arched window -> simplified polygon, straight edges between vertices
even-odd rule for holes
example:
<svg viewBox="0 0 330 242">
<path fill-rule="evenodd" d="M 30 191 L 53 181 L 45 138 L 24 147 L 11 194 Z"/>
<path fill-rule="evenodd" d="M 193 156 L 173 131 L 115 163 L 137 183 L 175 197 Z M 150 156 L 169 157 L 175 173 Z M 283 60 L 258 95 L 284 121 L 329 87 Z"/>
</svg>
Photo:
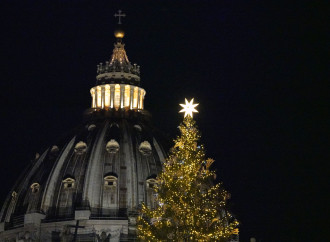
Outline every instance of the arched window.
<svg viewBox="0 0 330 242">
<path fill-rule="evenodd" d="M 59 150 L 58 146 L 54 145 L 53 145 L 50 152 L 53 153 L 57 153 Z"/>
<path fill-rule="evenodd" d="M 85 153 L 87 149 L 87 146 L 85 142 L 81 141 L 79 142 L 75 145 L 75 146 L 74 150 L 76 154 L 80 155 Z"/>
<path fill-rule="evenodd" d="M 111 173 L 107 173 L 104 177 L 104 189 L 102 201 L 103 210 L 103 214 L 111 214 L 111 210 L 108 209 L 112 209 L 116 208 L 117 194 L 118 181 L 118 177 L 116 173 L 110 172 Z"/>
<path fill-rule="evenodd" d="M 157 184 L 156 176 L 154 175 L 152 175 L 148 177 L 146 181 L 146 202 L 148 207 L 155 208 L 156 202 L 156 198 L 157 194 L 154 188 Z"/>
<path fill-rule="evenodd" d="M 114 122 L 110 124 L 110 128 L 115 127 L 119 128 L 119 125 L 116 123 Z"/>
<path fill-rule="evenodd" d="M 120 147 L 118 142 L 116 140 L 112 139 L 107 143 L 106 148 L 106 149 L 108 153 L 112 153 L 113 154 L 118 152 Z"/>
<path fill-rule="evenodd" d="M 154 189 L 155 185 L 157 184 L 157 180 L 154 178 L 150 178 L 148 179 L 147 179 L 146 183 L 147 189 Z"/>
<path fill-rule="evenodd" d="M 88 126 L 88 131 L 93 131 L 96 127 L 96 125 L 94 124 L 92 124 Z"/>
<path fill-rule="evenodd" d="M 104 186 L 107 190 L 107 188 L 109 189 L 118 187 L 117 186 L 117 178 L 114 174 L 112 175 L 108 175 L 104 177 Z"/>
<path fill-rule="evenodd" d="M 140 144 L 139 148 L 139 152 L 140 150 L 141 154 L 146 155 L 150 155 L 152 151 L 152 148 L 149 142 L 148 141 L 144 141 Z"/>
<path fill-rule="evenodd" d="M 40 184 L 38 183 L 34 183 L 29 187 L 31 188 L 31 192 L 34 194 L 39 192 L 40 188 Z"/>
<path fill-rule="evenodd" d="M 68 178 L 65 178 L 62 182 L 65 189 L 71 189 L 75 187 L 75 179 L 71 177 L 66 177 Z"/>
<path fill-rule="evenodd" d="M 136 124 L 135 126 L 134 124 L 134 128 L 140 132 L 142 131 L 142 130 L 141 126 Z"/>
</svg>

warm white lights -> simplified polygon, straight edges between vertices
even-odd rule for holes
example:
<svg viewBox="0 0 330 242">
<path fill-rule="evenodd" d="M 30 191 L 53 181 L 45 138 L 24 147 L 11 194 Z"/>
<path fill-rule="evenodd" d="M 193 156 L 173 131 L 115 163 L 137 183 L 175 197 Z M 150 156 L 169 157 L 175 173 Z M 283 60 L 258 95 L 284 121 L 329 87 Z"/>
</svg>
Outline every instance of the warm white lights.
<svg viewBox="0 0 330 242">
<path fill-rule="evenodd" d="M 188 116 L 193 117 L 193 113 L 195 112 L 199 113 L 198 112 L 195 108 L 196 107 L 200 104 L 195 104 L 193 103 L 194 99 L 193 97 L 189 103 L 185 97 L 185 104 L 180 104 L 181 108 L 182 107 L 184 108 L 178 112 L 182 113 L 180 112 L 185 112 L 184 117 Z"/>
<path fill-rule="evenodd" d="M 121 109 L 139 109 L 137 110 L 143 109 L 143 103 L 145 94 L 145 90 L 139 87 L 131 85 L 109 84 L 101 85 L 92 88 L 90 91 L 92 99 L 92 108 L 99 108 L 106 109 L 115 108 L 116 110 Z"/>
</svg>

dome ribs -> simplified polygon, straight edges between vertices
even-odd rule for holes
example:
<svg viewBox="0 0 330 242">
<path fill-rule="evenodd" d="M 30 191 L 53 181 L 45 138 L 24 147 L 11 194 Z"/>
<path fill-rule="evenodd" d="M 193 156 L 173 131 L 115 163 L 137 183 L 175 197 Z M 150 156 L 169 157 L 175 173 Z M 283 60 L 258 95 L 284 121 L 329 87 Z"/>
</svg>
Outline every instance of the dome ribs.
<svg viewBox="0 0 330 242">
<path fill-rule="evenodd" d="M 71 220 L 75 219 L 75 211 L 80 210 L 90 211 L 90 218 L 110 220 L 117 219 L 127 219 L 129 214 L 137 209 L 142 202 L 152 204 L 147 178 L 151 175 L 156 176 L 161 167 L 161 161 L 165 156 L 162 146 L 149 122 L 148 117 L 141 113 L 133 113 L 124 118 L 120 114 L 100 117 L 96 119 L 87 120 L 70 134 L 66 136 L 60 141 L 55 143 L 28 167 L 27 172 L 22 177 L 14 190 L 18 193 L 14 201 L 10 195 L 6 200 L 6 204 L 2 209 L 1 217 L 4 222 L 7 213 L 8 223 L 7 228 L 13 228 L 13 226 L 23 226 L 25 215 L 31 213 L 45 214 L 44 222 Z M 39 184 L 38 191 L 33 193 L 31 186 L 34 182 Z M 143 141 L 148 144 L 142 152 L 138 149 Z"/>
</svg>

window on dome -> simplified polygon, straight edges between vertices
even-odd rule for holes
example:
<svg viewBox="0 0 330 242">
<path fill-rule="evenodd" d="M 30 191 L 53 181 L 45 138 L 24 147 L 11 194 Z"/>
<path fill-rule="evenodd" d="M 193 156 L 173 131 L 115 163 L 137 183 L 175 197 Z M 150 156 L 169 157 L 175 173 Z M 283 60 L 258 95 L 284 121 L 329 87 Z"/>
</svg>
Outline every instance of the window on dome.
<svg viewBox="0 0 330 242">
<path fill-rule="evenodd" d="M 120 105 L 120 86 L 121 85 L 117 84 L 115 86 L 115 92 L 114 101 L 114 105 L 115 109 L 119 109 Z"/>
<path fill-rule="evenodd" d="M 151 154 L 152 152 L 152 148 L 149 142 L 148 141 L 144 141 L 140 144 L 139 148 L 139 152 L 140 150 L 141 154 L 147 156 Z"/>
<path fill-rule="evenodd" d="M 147 180 L 146 185 L 148 189 L 153 189 L 157 183 L 157 180 L 153 178 L 151 178 Z"/>
<path fill-rule="evenodd" d="M 131 86 L 127 85 L 125 87 L 125 94 L 124 96 L 125 98 L 124 101 L 125 99 L 124 103 L 124 107 L 129 107 L 130 103 L 130 87 Z"/>
<path fill-rule="evenodd" d="M 53 145 L 50 152 L 53 153 L 57 153 L 59 150 L 58 146 L 54 145 Z"/>
<path fill-rule="evenodd" d="M 38 183 L 34 183 L 30 186 L 32 193 L 38 193 L 40 189 L 40 184 Z"/>
<path fill-rule="evenodd" d="M 110 87 L 111 86 L 107 85 L 105 87 L 105 107 L 110 107 Z"/>
<path fill-rule="evenodd" d="M 138 87 L 136 87 L 134 88 L 133 99 L 133 108 L 137 108 L 138 96 Z"/>
<path fill-rule="evenodd" d="M 96 125 L 94 124 L 92 124 L 88 126 L 88 131 L 93 131 L 96 127 Z"/>
<path fill-rule="evenodd" d="M 116 140 L 112 139 L 107 143 L 106 148 L 107 152 L 113 154 L 117 153 L 118 152 L 120 147 L 118 142 Z"/>
<path fill-rule="evenodd" d="M 75 187 L 75 179 L 73 178 L 67 177 L 69 178 L 64 179 L 62 182 L 64 186 L 65 189 L 70 189 Z"/>
<path fill-rule="evenodd" d="M 104 179 L 104 184 L 105 188 L 115 188 L 117 185 L 117 177 L 111 175 L 109 176 L 105 176 Z"/>
<path fill-rule="evenodd" d="M 76 154 L 81 155 L 85 153 L 87 149 L 87 146 L 85 142 L 81 141 L 79 142 L 78 142 L 75 146 L 74 150 Z"/>
<path fill-rule="evenodd" d="M 137 130 L 141 132 L 142 131 L 142 127 L 139 125 L 134 125 L 134 128 Z"/>
<path fill-rule="evenodd" d="M 150 178 L 146 180 L 146 186 L 147 206 L 153 208 L 155 207 L 156 203 L 156 199 L 155 199 L 157 196 L 158 195 L 154 189 L 157 183 L 157 180 L 154 178 Z M 151 176 L 154 177 L 156 176 Z"/>
</svg>

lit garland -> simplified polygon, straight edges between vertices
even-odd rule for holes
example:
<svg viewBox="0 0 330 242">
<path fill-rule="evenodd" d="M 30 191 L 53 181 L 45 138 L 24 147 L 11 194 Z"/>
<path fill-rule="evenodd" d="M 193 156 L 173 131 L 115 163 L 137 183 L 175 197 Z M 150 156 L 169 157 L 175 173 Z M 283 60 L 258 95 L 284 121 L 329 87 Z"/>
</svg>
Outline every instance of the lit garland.
<svg viewBox="0 0 330 242">
<path fill-rule="evenodd" d="M 157 178 L 157 184 L 154 188 L 157 195 L 155 198 L 157 206 L 152 209 L 143 204 L 140 215 L 138 218 L 138 236 L 140 240 L 145 241 L 225 241 L 234 234 L 238 234 L 238 223 L 235 219 L 226 209 L 226 201 L 229 197 L 227 192 L 222 188 L 221 184 L 213 185 L 212 181 L 215 177 L 215 172 L 209 169 L 214 161 L 213 159 L 206 159 L 203 145 L 197 146 L 200 136 L 194 120 L 190 116 L 186 116 L 179 127 L 181 134 L 175 141 L 175 146 L 171 149 L 170 154 L 165 163 L 162 171 Z"/>
</svg>

